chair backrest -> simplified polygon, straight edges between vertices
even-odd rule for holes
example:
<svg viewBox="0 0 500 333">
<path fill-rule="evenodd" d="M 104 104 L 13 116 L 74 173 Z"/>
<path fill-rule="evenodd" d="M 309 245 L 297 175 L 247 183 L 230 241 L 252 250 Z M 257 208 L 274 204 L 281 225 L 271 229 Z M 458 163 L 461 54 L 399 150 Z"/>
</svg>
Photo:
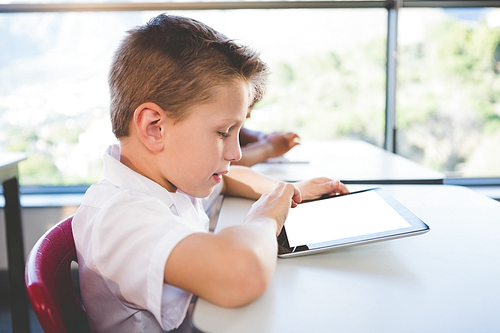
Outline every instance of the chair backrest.
<svg viewBox="0 0 500 333">
<path fill-rule="evenodd" d="M 27 259 L 25 273 L 25 281 L 30 302 L 44 332 L 88 332 L 88 326 L 86 314 L 74 288 L 71 276 L 71 261 L 77 261 L 77 257 L 71 225 L 73 216 L 71 216 L 55 225 L 42 236 L 33 247 Z"/>
</svg>

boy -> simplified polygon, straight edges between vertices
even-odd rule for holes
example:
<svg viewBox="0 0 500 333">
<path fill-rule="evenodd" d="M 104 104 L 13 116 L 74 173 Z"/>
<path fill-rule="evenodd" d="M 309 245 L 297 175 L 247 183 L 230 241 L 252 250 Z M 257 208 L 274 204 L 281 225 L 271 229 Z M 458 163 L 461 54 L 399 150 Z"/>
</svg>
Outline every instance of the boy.
<svg viewBox="0 0 500 333">
<path fill-rule="evenodd" d="M 114 132 L 120 143 L 110 147 L 104 158 L 104 180 L 89 189 L 73 221 L 73 231 L 78 255 L 81 288 L 91 330 L 95 332 L 159 332 L 175 329 L 182 323 L 193 293 L 220 306 L 237 307 L 251 302 L 265 292 L 276 263 L 277 244 L 276 239 L 290 209 L 305 199 L 348 192 L 342 183 L 323 178 L 293 184 L 286 184 L 267 178 L 244 167 L 229 168 L 230 163 L 241 158 L 238 136 L 249 106 L 262 96 L 267 67 L 257 55 L 203 24 L 187 18 L 160 15 L 141 27 L 131 30 L 117 51 L 110 71 L 111 117 Z M 258 199 L 248 214 L 243 225 L 225 229 L 216 234 L 208 233 L 208 218 L 205 212 L 220 193 Z"/>
</svg>

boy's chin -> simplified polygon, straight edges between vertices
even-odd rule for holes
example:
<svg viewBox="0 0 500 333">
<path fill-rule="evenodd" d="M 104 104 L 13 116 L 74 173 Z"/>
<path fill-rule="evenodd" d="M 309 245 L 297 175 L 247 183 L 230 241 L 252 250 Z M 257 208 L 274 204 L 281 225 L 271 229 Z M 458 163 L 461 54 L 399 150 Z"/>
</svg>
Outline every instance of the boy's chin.
<svg viewBox="0 0 500 333">
<path fill-rule="evenodd" d="M 186 192 L 183 191 L 183 192 L 193 197 L 200 198 L 205 198 L 209 196 L 213 191 L 215 187 L 216 186 L 211 186 L 210 188 L 200 189 L 194 190 L 190 192 L 192 193 Z"/>
</svg>

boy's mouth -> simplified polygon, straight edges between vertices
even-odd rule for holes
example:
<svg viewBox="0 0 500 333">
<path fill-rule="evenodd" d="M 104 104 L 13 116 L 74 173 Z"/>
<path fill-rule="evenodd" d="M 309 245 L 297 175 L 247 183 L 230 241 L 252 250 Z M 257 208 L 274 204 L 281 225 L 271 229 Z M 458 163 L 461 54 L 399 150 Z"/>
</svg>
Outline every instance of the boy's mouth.
<svg viewBox="0 0 500 333">
<path fill-rule="evenodd" d="M 212 178 L 217 182 L 215 183 L 220 183 L 222 180 L 222 176 L 223 174 L 227 174 L 227 171 L 222 171 L 224 172 L 214 173 L 212 176 Z"/>
</svg>

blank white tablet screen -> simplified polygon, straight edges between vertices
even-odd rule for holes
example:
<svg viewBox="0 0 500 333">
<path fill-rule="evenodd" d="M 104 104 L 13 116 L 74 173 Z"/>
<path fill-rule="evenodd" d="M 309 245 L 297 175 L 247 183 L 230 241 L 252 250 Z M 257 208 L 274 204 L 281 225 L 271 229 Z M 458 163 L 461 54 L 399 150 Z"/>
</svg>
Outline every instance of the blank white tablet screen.
<svg viewBox="0 0 500 333">
<path fill-rule="evenodd" d="M 295 208 L 291 209 L 285 223 L 285 227 L 290 247 L 318 243 L 369 234 L 410 227 L 412 226 L 374 191 L 367 191 L 351 195 L 347 195 L 329 199 L 321 200 L 300 204 Z"/>
</svg>

